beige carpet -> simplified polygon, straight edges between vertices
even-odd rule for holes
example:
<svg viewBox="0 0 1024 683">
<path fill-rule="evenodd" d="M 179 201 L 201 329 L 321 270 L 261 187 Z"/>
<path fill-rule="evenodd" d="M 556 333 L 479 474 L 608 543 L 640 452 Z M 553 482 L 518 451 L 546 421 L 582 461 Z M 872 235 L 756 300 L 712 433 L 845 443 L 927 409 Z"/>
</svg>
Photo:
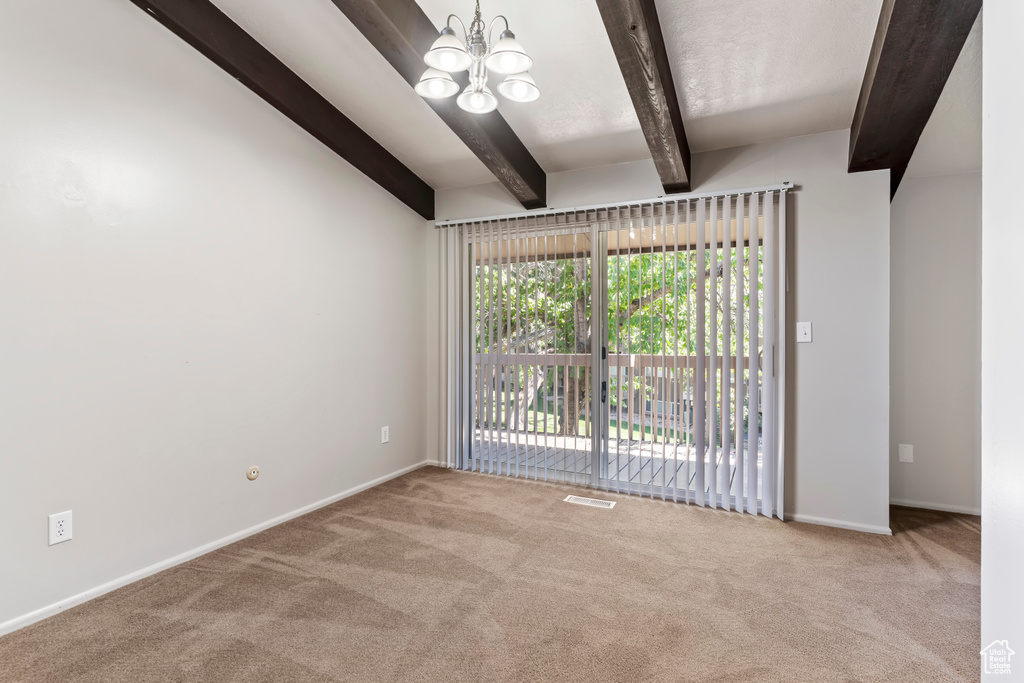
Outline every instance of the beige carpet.
<svg viewBox="0 0 1024 683">
<path fill-rule="evenodd" d="M 578 489 L 427 468 L 378 487 L 112 593 L 0 639 L 0 680 L 21 682 L 270 681 L 954 681 L 978 680 L 980 518 L 893 508 L 891 538 L 615 495 L 591 494 L 619 501 L 612 511 L 573 506 L 560 500 Z"/>
</svg>

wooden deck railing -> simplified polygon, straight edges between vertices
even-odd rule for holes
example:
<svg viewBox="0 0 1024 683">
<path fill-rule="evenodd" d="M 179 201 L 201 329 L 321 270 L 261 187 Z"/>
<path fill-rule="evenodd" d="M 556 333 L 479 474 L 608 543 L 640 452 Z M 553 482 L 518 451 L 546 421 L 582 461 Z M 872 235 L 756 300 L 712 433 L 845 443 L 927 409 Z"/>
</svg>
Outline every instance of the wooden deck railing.
<svg viewBox="0 0 1024 683">
<path fill-rule="evenodd" d="M 498 425 L 524 432 L 563 432 L 566 423 L 582 422 L 586 433 L 575 435 L 589 437 L 591 433 L 591 393 L 595 388 L 589 380 L 592 354 L 513 353 L 475 353 L 476 376 L 476 421 L 478 428 Z M 658 439 L 658 420 L 665 426 L 663 438 L 668 438 L 669 430 L 691 429 L 690 401 L 694 390 L 698 355 L 609 354 L 607 359 L 613 386 L 609 388 L 609 404 L 616 403 L 614 419 L 624 412 L 630 424 L 623 427 L 633 439 L 633 428 L 637 421 L 644 426 L 651 420 L 652 438 Z M 721 383 L 724 364 L 734 375 L 737 361 L 737 356 L 717 356 L 715 381 Z M 642 387 L 631 391 L 614 381 L 623 376 L 631 387 L 639 382 Z M 551 414 L 548 404 L 554 398 L 555 427 L 548 425 Z M 705 367 L 710 374 L 712 356 L 704 356 Z M 740 369 L 749 368 L 749 358 L 740 358 Z M 559 405 L 568 406 L 561 416 L 563 423 L 559 428 Z M 707 385 L 707 396 L 710 404 L 712 385 L 709 375 Z M 565 394 L 578 396 L 576 401 L 565 401 Z M 574 406 L 580 406 L 578 415 Z"/>
</svg>

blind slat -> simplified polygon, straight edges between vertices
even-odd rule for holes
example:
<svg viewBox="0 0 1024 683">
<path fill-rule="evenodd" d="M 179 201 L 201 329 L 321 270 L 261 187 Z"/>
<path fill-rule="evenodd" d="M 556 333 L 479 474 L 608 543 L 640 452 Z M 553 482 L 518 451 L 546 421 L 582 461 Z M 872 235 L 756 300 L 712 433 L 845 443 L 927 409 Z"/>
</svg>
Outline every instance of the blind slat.
<svg viewBox="0 0 1024 683">
<path fill-rule="evenodd" d="M 757 514 L 758 469 L 757 464 L 759 446 L 758 441 L 758 388 L 759 384 L 758 353 L 759 323 L 757 302 L 758 297 L 759 265 L 758 245 L 752 230 L 748 254 L 749 320 L 748 329 L 749 347 L 748 370 L 748 404 L 747 449 L 748 465 L 747 496 L 747 510 L 752 514 Z M 749 215 L 753 217 L 759 215 L 757 194 L 751 194 Z"/>
<path fill-rule="evenodd" d="M 744 391 L 747 386 L 744 375 L 744 335 L 746 311 L 744 304 L 745 297 L 744 270 L 745 255 L 743 231 L 745 199 L 739 196 L 736 202 L 737 244 L 736 257 L 736 331 L 735 374 L 736 378 L 734 415 L 735 419 L 736 463 L 735 483 L 734 487 L 736 500 L 735 509 L 740 512 L 745 510 L 745 492 L 744 483 L 745 467 L 743 421 Z"/>
<path fill-rule="evenodd" d="M 706 380 L 706 312 L 707 290 L 705 265 L 706 261 L 705 238 L 705 200 L 701 199 L 697 203 L 696 217 L 697 225 L 697 249 L 696 264 L 697 286 L 697 315 L 696 319 L 697 343 L 696 386 L 694 393 L 695 407 L 694 426 L 695 430 L 694 441 L 696 450 L 695 473 L 695 491 L 697 504 L 705 506 L 705 459 L 708 443 L 707 433 L 706 400 L 707 393 Z"/>
<path fill-rule="evenodd" d="M 673 349 L 672 387 L 674 391 L 673 398 L 673 434 L 671 492 L 674 503 L 678 501 L 679 477 L 679 450 L 681 441 L 680 437 L 683 400 L 679 378 L 679 368 L 678 364 L 679 344 L 678 285 L 679 276 L 678 271 L 679 215 L 678 202 L 673 207 L 673 306 L 677 312 L 673 319 Z"/>
<path fill-rule="evenodd" d="M 762 514 L 772 516 L 775 508 L 774 455 L 774 414 L 775 400 L 773 379 L 775 375 L 775 327 L 774 310 L 766 309 L 764 313 L 763 330 L 764 341 L 763 354 L 763 381 L 764 409 L 763 413 L 762 498 Z M 774 254 L 775 248 L 774 194 L 769 192 L 765 194 L 764 225 L 764 300 L 774 301 L 776 271 Z"/>
<path fill-rule="evenodd" d="M 726 239 L 723 244 L 722 261 L 723 266 L 722 297 L 723 322 L 722 327 L 722 346 L 723 360 L 721 366 L 721 406 L 720 429 L 722 448 L 721 463 L 719 467 L 719 485 L 722 507 L 728 511 L 731 507 L 730 492 L 731 474 L 733 470 L 731 455 L 732 440 L 731 435 L 731 408 L 732 374 L 728 358 L 731 353 L 732 344 L 731 329 L 734 318 L 732 311 L 731 283 L 732 263 L 732 249 L 729 225 L 732 226 L 731 198 L 726 197 L 723 206 L 723 221 Z"/>
<path fill-rule="evenodd" d="M 712 507 L 718 507 L 717 482 L 718 477 L 717 466 L 719 461 L 718 450 L 718 408 L 719 386 L 717 357 L 718 351 L 718 319 L 719 301 L 718 250 L 713 244 L 710 249 L 710 266 L 709 305 L 711 313 L 708 331 L 711 347 L 708 374 L 708 389 L 709 395 L 707 407 L 708 419 L 708 471 L 707 478 L 709 502 Z M 717 201 L 711 201 L 710 226 L 713 233 L 717 231 Z"/>
</svg>

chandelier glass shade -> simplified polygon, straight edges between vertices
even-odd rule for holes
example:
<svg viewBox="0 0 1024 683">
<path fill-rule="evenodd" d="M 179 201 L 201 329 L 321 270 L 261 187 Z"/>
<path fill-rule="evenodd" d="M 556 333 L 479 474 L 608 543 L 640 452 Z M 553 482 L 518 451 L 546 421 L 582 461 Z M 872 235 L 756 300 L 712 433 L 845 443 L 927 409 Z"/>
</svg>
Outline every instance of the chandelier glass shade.
<svg viewBox="0 0 1024 683">
<path fill-rule="evenodd" d="M 434 99 L 440 99 L 449 97 L 455 94 L 459 91 L 459 87 L 449 73 L 430 67 L 423 75 L 415 87 L 416 92 L 425 98 Z"/>
<path fill-rule="evenodd" d="M 511 75 L 498 85 L 498 90 L 501 95 L 510 100 L 517 102 L 532 102 L 539 98 L 540 91 L 530 73 L 519 73 Z"/>
<path fill-rule="evenodd" d="M 466 71 L 473 63 L 473 58 L 462 43 L 456 36 L 454 30 L 447 26 L 442 30 L 441 34 L 424 57 L 424 62 L 431 68 L 451 73 Z"/>
<path fill-rule="evenodd" d="M 469 82 L 457 99 L 458 106 L 467 112 L 481 114 L 493 111 L 498 106 L 498 100 L 488 86 L 490 71 L 507 77 L 497 85 L 498 92 L 507 99 L 517 102 L 532 102 L 539 98 L 540 90 L 528 72 L 534 63 L 509 29 L 507 19 L 499 14 L 485 27 L 477 0 L 474 18 L 468 28 L 456 15 L 449 15 L 447 24 L 423 58 L 427 68 L 415 87 L 416 92 L 425 98 L 440 99 L 454 96 L 461 87 L 450 75 L 469 70 Z M 496 43 L 491 42 L 494 25 L 499 20 L 503 21 L 505 26 Z M 454 19 L 462 28 L 466 42 L 460 41 L 451 25 Z"/>
<path fill-rule="evenodd" d="M 480 90 L 475 89 L 470 84 L 457 99 L 457 103 L 460 108 L 471 113 L 483 114 L 493 111 L 497 108 L 498 100 L 486 85 Z"/>
<path fill-rule="evenodd" d="M 507 30 L 502 33 L 498 43 L 494 45 L 485 63 L 488 69 L 499 74 L 516 74 L 526 72 L 532 67 L 533 61 L 526 53 L 511 31 Z"/>
</svg>

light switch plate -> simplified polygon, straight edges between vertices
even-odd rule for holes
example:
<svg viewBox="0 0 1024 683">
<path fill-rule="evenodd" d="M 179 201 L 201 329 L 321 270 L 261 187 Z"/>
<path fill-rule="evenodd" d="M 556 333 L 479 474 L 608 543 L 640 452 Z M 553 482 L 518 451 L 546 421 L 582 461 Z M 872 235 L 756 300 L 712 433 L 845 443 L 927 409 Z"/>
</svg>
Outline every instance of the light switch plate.
<svg viewBox="0 0 1024 683">
<path fill-rule="evenodd" d="M 799 322 L 796 324 L 797 340 L 798 343 L 810 343 L 813 341 L 812 334 L 812 322 Z"/>
<path fill-rule="evenodd" d="M 913 445 L 907 444 L 899 444 L 898 449 L 898 461 L 904 463 L 913 463 Z"/>
</svg>

